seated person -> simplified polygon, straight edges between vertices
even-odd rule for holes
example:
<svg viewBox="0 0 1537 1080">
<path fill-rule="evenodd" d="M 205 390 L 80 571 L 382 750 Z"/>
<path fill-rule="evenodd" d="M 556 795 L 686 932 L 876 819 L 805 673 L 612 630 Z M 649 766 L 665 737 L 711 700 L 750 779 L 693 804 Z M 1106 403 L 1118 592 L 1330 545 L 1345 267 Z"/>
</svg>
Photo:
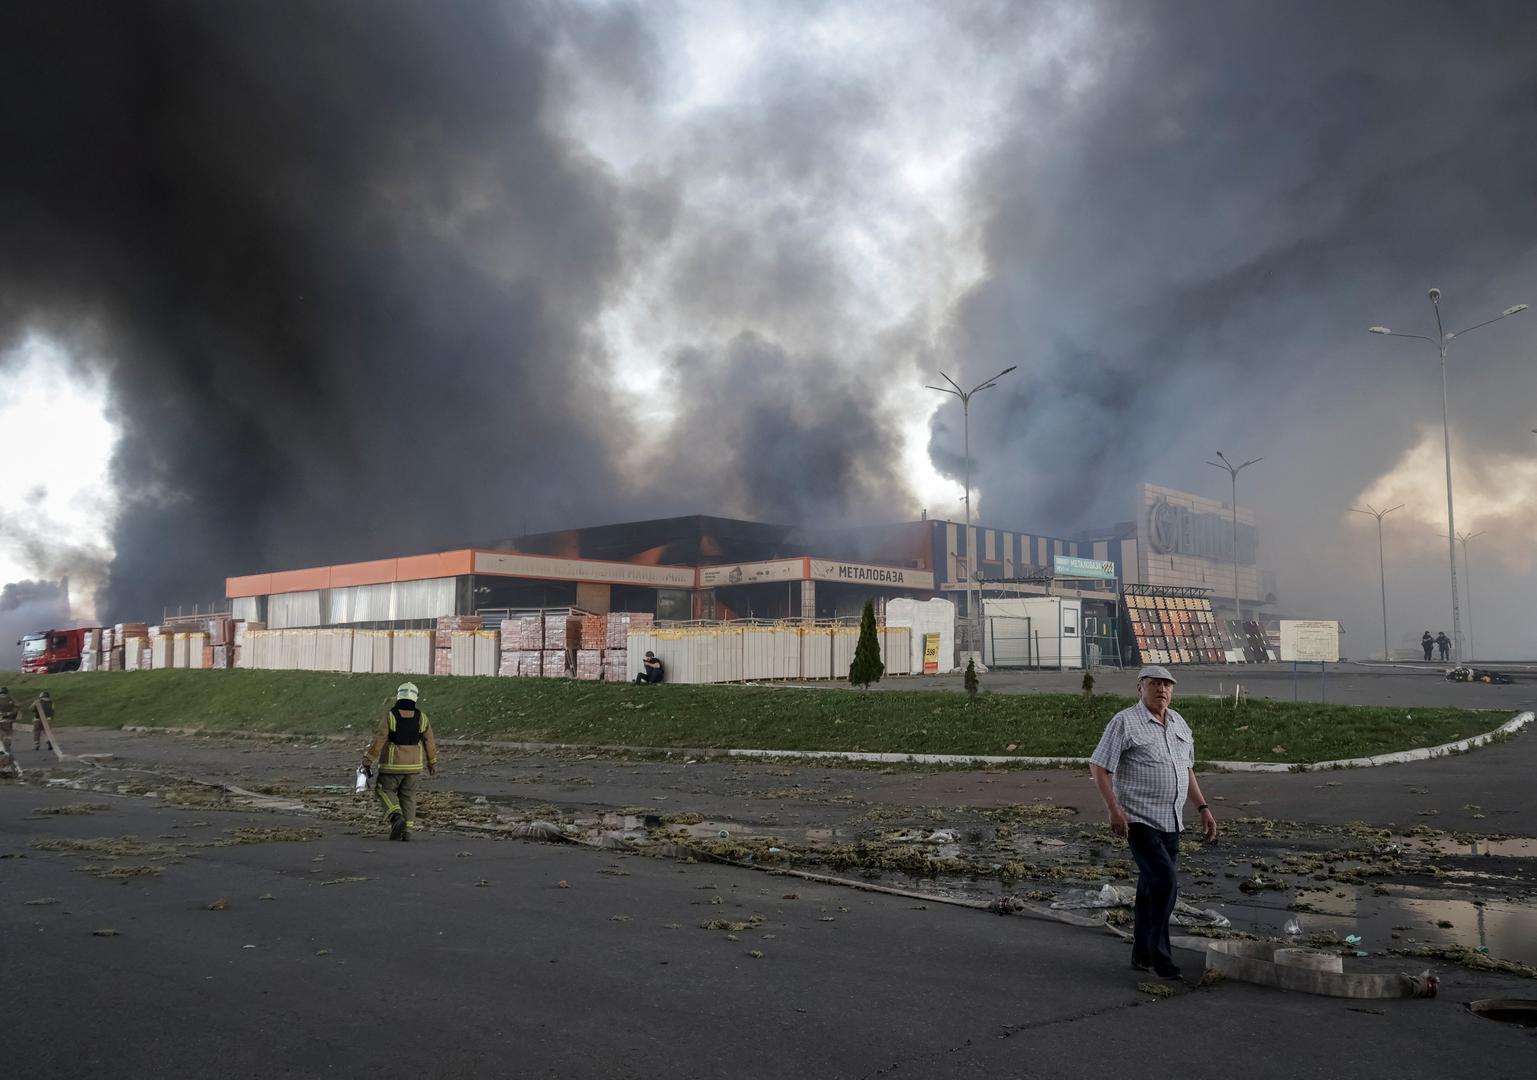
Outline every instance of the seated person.
<svg viewBox="0 0 1537 1080">
<path fill-rule="evenodd" d="M 635 683 L 640 684 L 658 684 L 663 682 L 664 675 L 662 661 L 655 656 L 653 652 L 648 651 L 644 654 L 642 671 L 636 676 Z"/>
</svg>

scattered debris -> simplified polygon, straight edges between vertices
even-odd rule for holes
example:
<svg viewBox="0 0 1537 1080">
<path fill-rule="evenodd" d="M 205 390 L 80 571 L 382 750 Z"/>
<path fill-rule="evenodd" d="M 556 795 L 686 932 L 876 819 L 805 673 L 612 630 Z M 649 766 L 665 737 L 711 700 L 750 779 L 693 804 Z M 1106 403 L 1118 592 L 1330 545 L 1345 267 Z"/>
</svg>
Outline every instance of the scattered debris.
<svg viewBox="0 0 1537 1080">
<path fill-rule="evenodd" d="M 229 901 L 224 898 L 219 898 L 205 905 L 205 910 L 212 911 L 221 911 L 226 910 L 229 906 Z"/>
<path fill-rule="evenodd" d="M 110 809 L 109 805 L 98 803 L 76 803 L 47 807 L 37 807 L 32 810 L 33 815 L 82 815 L 105 812 Z"/>
<path fill-rule="evenodd" d="M 370 879 L 365 876 L 344 876 L 320 882 L 320 885 L 325 886 L 345 883 L 362 882 Z"/>
<path fill-rule="evenodd" d="M 56 904 L 60 902 L 57 898 L 51 897 L 43 897 L 25 901 L 25 904 L 29 906 L 44 906 Z"/>
<path fill-rule="evenodd" d="M 119 930 L 108 928 L 101 928 L 93 931 L 92 935 L 98 937 L 113 937 L 120 936 Z"/>
<path fill-rule="evenodd" d="M 1173 987 L 1166 983 L 1150 982 L 1139 982 L 1136 989 L 1156 999 L 1162 999 L 1172 997 L 1176 992 Z"/>
</svg>

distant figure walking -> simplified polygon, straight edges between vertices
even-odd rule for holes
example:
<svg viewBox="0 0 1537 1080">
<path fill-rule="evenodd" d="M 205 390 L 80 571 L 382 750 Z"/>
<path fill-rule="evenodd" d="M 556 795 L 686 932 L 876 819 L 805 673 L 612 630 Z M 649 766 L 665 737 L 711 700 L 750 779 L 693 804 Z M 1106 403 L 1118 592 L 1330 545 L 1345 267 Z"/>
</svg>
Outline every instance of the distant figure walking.
<svg viewBox="0 0 1537 1080">
<path fill-rule="evenodd" d="M 1427 629 L 1423 633 L 1421 640 L 1421 645 L 1423 652 L 1423 657 L 1426 662 L 1432 661 L 1432 652 L 1435 644 L 1435 640 Z"/>
<path fill-rule="evenodd" d="M 1451 639 L 1446 635 L 1444 631 L 1440 631 L 1434 642 L 1438 646 L 1439 652 L 1439 657 L 1441 661 L 1447 661 L 1450 659 Z"/>
</svg>

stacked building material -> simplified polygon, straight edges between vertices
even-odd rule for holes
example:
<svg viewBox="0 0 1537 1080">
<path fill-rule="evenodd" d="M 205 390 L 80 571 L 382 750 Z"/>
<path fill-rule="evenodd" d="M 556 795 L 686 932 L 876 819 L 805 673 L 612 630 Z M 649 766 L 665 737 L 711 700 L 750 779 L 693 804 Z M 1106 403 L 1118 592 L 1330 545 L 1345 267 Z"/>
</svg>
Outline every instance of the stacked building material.
<svg viewBox="0 0 1537 1080">
<path fill-rule="evenodd" d="M 597 681 L 603 676 L 602 653 L 599 649 L 580 649 L 575 652 L 575 679 L 586 681 Z"/>
<path fill-rule="evenodd" d="M 501 644 L 501 635 L 499 631 L 482 629 L 474 632 L 474 666 L 473 673 L 478 676 L 493 676 L 497 674 Z"/>
<path fill-rule="evenodd" d="M 545 678 L 564 677 L 568 674 L 568 651 L 563 649 L 557 650 L 544 649 L 540 653 L 540 675 Z"/>
<path fill-rule="evenodd" d="M 146 637 L 141 634 L 135 634 L 124 638 L 118 638 L 122 643 L 120 647 L 114 650 L 114 656 L 121 670 L 141 670 L 142 658 L 146 650 Z"/>
<path fill-rule="evenodd" d="M 601 650 L 606 646 L 607 624 L 607 617 L 603 615 L 582 615 L 580 619 L 579 642 L 578 647 L 583 650 Z"/>
<path fill-rule="evenodd" d="M 603 681 L 622 682 L 627 679 L 628 649 L 605 649 L 602 654 Z"/>
<path fill-rule="evenodd" d="M 153 667 L 153 648 L 147 644 L 140 648 L 140 657 L 139 664 L 141 670 L 151 670 Z"/>
<path fill-rule="evenodd" d="M 565 614 L 550 614 L 543 617 L 543 641 L 540 647 L 545 651 L 565 650 L 569 648 L 578 648 L 580 640 L 580 619 L 571 617 Z"/>
<path fill-rule="evenodd" d="M 438 646 L 433 649 L 430 674 L 437 675 L 449 675 L 453 673 L 453 654 L 452 645 L 453 633 L 440 633 L 436 634 L 436 642 Z"/>
<path fill-rule="evenodd" d="M 400 674 L 430 674 L 435 655 L 435 633 L 428 630 L 400 630 L 392 633 L 390 670 Z"/>
<path fill-rule="evenodd" d="M 209 667 L 218 671 L 228 669 L 231 665 L 233 646 L 225 645 L 210 646 L 208 650 L 210 657 Z"/>
<path fill-rule="evenodd" d="M 126 656 L 123 644 L 119 642 L 111 649 L 103 654 L 103 669 L 110 671 L 120 671 L 125 670 L 125 660 Z M 139 639 L 134 639 L 136 650 Z"/>
<path fill-rule="evenodd" d="M 110 651 L 119 643 L 115 637 L 113 627 L 104 627 L 99 630 L 98 650 L 104 653 Z"/>
<path fill-rule="evenodd" d="M 608 649 L 623 650 L 628 648 L 628 636 L 631 628 L 649 630 L 653 628 L 655 620 L 654 615 L 647 613 L 610 613 L 606 619 L 606 639 L 604 647 Z"/>
<path fill-rule="evenodd" d="M 176 634 L 177 643 L 177 666 L 201 670 L 204 666 L 204 651 L 208 637 L 207 633 Z"/>
<path fill-rule="evenodd" d="M 216 616 L 208 620 L 208 626 L 207 630 L 210 646 L 227 646 L 233 644 L 234 620 L 229 616 Z"/>
<path fill-rule="evenodd" d="M 458 631 L 449 635 L 450 639 L 450 668 L 447 672 L 435 670 L 435 674 L 447 674 L 470 676 L 475 674 L 475 655 L 476 631 Z M 440 655 L 445 650 L 439 650 Z"/>
<path fill-rule="evenodd" d="M 150 662 L 148 666 L 156 670 L 174 667 L 174 653 L 173 649 L 174 639 L 158 633 L 158 628 L 151 628 L 156 631 L 150 636 L 148 650 L 150 657 Z"/>
<path fill-rule="evenodd" d="M 263 622 L 242 620 L 234 622 L 232 633 L 232 642 L 233 646 L 232 659 L 233 666 L 238 667 L 248 666 L 244 663 L 244 649 L 246 645 L 248 633 L 255 631 L 265 631 L 265 626 Z"/>
<path fill-rule="evenodd" d="M 481 619 L 477 616 L 454 615 L 438 617 L 436 624 L 436 646 L 433 658 L 431 673 L 435 675 L 446 675 L 455 674 L 454 655 L 454 635 L 472 632 L 481 629 Z M 472 674 L 472 667 L 467 667 L 463 674 Z M 472 665 L 472 645 L 470 665 Z"/>
<path fill-rule="evenodd" d="M 542 616 L 519 616 L 505 621 L 502 625 L 504 648 L 519 651 L 535 651 L 544 649 L 544 621 Z"/>
<path fill-rule="evenodd" d="M 542 650 L 524 650 L 517 653 L 517 672 L 518 676 L 538 678 L 543 675 L 543 660 L 544 654 Z"/>
<path fill-rule="evenodd" d="M 84 672 L 89 672 L 98 670 L 99 656 L 100 654 L 94 650 L 82 648 L 79 671 Z"/>
</svg>

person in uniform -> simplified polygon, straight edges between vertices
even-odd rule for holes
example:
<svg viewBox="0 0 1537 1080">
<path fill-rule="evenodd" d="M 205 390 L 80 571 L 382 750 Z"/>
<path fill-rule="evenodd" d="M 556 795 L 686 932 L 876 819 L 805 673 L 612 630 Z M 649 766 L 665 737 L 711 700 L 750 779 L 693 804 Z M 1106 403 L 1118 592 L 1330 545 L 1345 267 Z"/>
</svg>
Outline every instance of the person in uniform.
<svg viewBox="0 0 1537 1080">
<path fill-rule="evenodd" d="M 33 722 L 34 752 L 43 749 L 53 750 L 49 728 L 54 718 L 54 706 L 49 691 L 45 689 L 39 693 L 32 706 Z"/>
<path fill-rule="evenodd" d="M 416 828 L 416 794 L 420 775 L 424 769 L 430 775 L 436 775 L 437 752 L 434 738 L 427 715 L 419 709 L 419 690 L 414 683 L 407 682 L 398 687 L 395 701 L 375 730 L 372 741 L 364 756 L 364 767 L 370 774 L 377 767 L 376 795 L 386 815 L 392 840 L 409 840 L 411 832 Z"/>
</svg>

